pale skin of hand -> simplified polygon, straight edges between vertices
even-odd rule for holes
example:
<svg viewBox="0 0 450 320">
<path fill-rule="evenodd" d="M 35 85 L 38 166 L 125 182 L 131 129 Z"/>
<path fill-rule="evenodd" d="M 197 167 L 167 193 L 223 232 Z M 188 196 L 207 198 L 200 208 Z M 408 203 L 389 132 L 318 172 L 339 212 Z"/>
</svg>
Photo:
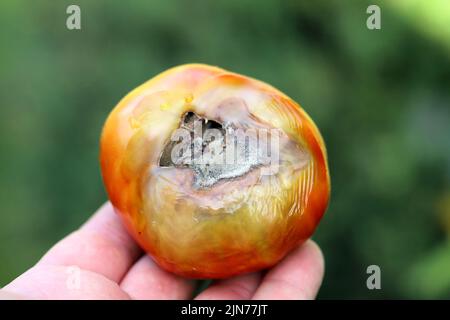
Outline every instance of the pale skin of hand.
<svg viewBox="0 0 450 320">
<path fill-rule="evenodd" d="M 145 255 L 125 230 L 120 218 L 114 211 L 110 203 L 106 203 L 80 228 L 59 242 L 45 254 L 37 264 L 0 290 L 0 298 L 25 299 L 197 299 L 314 299 L 322 281 L 324 270 L 323 256 L 318 246 L 311 239 L 296 249 L 270 270 L 238 276 L 230 279 L 214 281 L 208 288 L 193 298 L 195 281 L 176 276 L 158 267 L 149 256 Z M 76 287 L 69 284 L 69 277 L 74 275 L 75 270 L 79 276 Z"/>
</svg>

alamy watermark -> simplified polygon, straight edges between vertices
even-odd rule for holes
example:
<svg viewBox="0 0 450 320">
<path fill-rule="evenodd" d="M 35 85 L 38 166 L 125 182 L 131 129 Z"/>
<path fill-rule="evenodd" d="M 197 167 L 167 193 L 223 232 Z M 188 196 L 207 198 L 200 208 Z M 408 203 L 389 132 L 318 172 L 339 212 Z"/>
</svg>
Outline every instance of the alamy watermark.
<svg viewBox="0 0 450 320">
<path fill-rule="evenodd" d="M 66 282 L 66 288 L 69 290 L 80 290 L 81 286 L 81 269 L 77 266 L 68 266 L 66 270 L 67 277 Z"/>
<path fill-rule="evenodd" d="M 371 265 L 367 267 L 366 272 L 366 273 L 370 275 L 367 279 L 366 281 L 366 285 L 369 290 L 380 290 L 381 288 L 381 268 L 377 265 Z"/>
<path fill-rule="evenodd" d="M 67 12 L 68 16 L 66 20 L 66 26 L 68 30 L 81 30 L 81 10 L 79 6 L 77 5 L 69 5 L 66 9 L 66 14 Z"/>
<path fill-rule="evenodd" d="M 366 25 L 369 30 L 380 30 L 381 28 L 381 10 L 379 6 L 377 5 L 371 5 L 367 7 L 366 14 L 370 14 L 366 21 Z"/>
<path fill-rule="evenodd" d="M 81 30 L 81 9 L 79 5 L 71 4 L 66 9 L 66 14 L 68 14 L 66 21 L 66 26 L 68 30 Z M 379 6 L 372 4 L 367 7 L 366 12 L 369 15 L 366 21 L 366 25 L 369 30 L 381 30 L 381 10 Z"/>
</svg>

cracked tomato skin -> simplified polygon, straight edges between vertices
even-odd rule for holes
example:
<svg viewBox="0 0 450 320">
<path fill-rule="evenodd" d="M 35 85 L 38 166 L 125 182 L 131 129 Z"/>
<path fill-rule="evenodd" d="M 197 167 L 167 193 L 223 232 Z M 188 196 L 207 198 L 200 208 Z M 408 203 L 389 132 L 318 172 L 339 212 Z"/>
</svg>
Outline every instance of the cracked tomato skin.
<svg viewBox="0 0 450 320">
<path fill-rule="evenodd" d="M 140 245 L 162 268 L 179 275 L 191 278 L 225 278 L 270 267 L 280 261 L 286 254 L 311 236 L 324 213 L 329 202 L 330 184 L 325 145 L 315 124 L 300 106 L 280 91 L 263 82 L 215 67 L 198 64 L 187 64 L 170 69 L 153 78 L 126 95 L 111 112 L 103 128 L 100 146 L 100 160 L 103 179 L 107 193 L 117 213 L 121 216 L 128 231 Z M 239 178 L 221 182 L 210 188 L 199 190 L 192 187 L 192 172 L 185 168 L 161 168 L 158 164 L 163 149 L 186 112 L 193 112 L 206 118 L 221 121 L 231 120 L 245 125 L 256 124 L 268 128 L 279 128 L 283 134 L 282 140 L 289 145 L 280 155 L 281 165 L 279 171 L 268 179 L 255 170 Z"/>
</svg>

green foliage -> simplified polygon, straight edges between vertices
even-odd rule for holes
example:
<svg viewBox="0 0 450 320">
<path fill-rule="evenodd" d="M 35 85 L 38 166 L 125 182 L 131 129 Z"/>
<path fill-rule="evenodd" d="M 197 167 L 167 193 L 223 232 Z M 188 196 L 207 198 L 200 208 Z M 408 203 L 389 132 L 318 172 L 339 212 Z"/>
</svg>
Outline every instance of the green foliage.
<svg viewBox="0 0 450 320">
<path fill-rule="evenodd" d="M 0 218 L 0 286 L 5 284 L 29 267 L 56 241 L 79 226 L 106 198 L 100 177 L 98 161 L 98 141 L 103 121 L 119 99 L 134 87 L 171 66 L 189 62 L 201 62 L 219 66 L 263 80 L 281 89 L 301 104 L 317 123 L 327 144 L 332 181 L 332 197 L 329 209 L 315 235 L 326 256 L 326 276 L 319 297 L 327 298 L 445 298 L 450 292 L 450 249 L 448 244 L 449 206 L 437 205 L 450 196 L 450 71 L 448 21 L 440 16 L 430 20 L 430 12 L 438 12 L 443 0 L 413 13 L 408 6 L 378 2 L 382 9 L 382 30 L 370 31 L 366 27 L 368 1 L 254 1 L 244 0 L 200 1 L 23 1 L 8 0 L 0 2 L 0 201 L 2 210 Z M 66 7 L 73 2 L 81 6 L 82 31 L 66 30 Z M 371 291 L 366 288 L 366 267 L 372 264 L 380 265 L 382 274 L 382 291 Z M 436 29 L 446 20 L 447 29 Z"/>
</svg>

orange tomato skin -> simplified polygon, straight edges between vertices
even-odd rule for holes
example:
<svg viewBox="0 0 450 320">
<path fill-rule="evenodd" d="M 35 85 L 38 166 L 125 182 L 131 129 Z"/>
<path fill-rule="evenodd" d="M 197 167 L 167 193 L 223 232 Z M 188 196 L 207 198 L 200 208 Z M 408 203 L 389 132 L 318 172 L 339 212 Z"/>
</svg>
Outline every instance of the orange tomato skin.
<svg viewBox="0 0 450 320">
<path fill-rule="evenodd" d="M 325 146 L 317 127 L 301 107 L 280 91 L 262 82 L 215 67 L 198 64 L 189 64 L 170 69 L 138 87 L 123 98 L 110 114 L 104 125 L 100 145 L 100 161 L 103 180 L 108 195 L 117 213 L 121 216 L 128 231 L 140 245 L 162 268 L 179 275 L 191 278 L 225 278 L 270 267 L 280 261 L 286 254 L 311 236 L 327 208 L 330 192 L 330 180 Z M 303 163 L 294 169 L 289 166 L 283 167 L 270 181 L 258 178 L 257 183 L 246 177 L 204 190 L 195 190 L 189 183 L 191 176 L 178 168 L 159 168 L 159 158 L 172 132 L 178 127 L 183 114 L 190 111 L 213 120 L 224 120 L 232 116 L 242 117 L 242 123 L 256 121 L 267 127 L 280 129 L 288 146 L 282 155 L 288 164 Z"/>
</svg>

